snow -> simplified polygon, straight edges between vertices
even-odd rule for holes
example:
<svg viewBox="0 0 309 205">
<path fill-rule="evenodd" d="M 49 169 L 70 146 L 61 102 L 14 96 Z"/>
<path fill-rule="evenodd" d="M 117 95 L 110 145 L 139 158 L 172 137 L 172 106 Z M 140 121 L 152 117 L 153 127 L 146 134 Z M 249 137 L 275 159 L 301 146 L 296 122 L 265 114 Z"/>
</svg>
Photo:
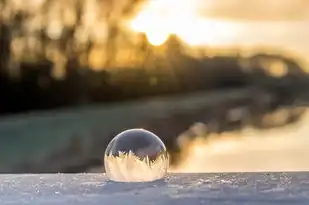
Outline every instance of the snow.
<svg viewBox="0 0 309 205">
<path fill-rule="evenodd" d="M 309 204 L 309 174 L 304 172 L 292 172 L 290 173 L 234 173 L 190 174 L 170 174 L 164 179 L 153 182 L 145 183 L 120 183 L 109 181 L 104 174 L 52 174 L 30 175 L 0 175 L 0 204 L 20 205 L 25 204 L 37 205 L 38 204 L 73 205 L 77 204 L 84 205 L 101 205 L 105 204 L 110 205 L 134 205 L 139 204 L 148 205 L 152 204 L 161 205 L 187 205 L 210 204 L 215 205 L 224 204 L 233 205 L 246 204 L 250 205 L 285 204 L 292 205 Z"/>
</svg>

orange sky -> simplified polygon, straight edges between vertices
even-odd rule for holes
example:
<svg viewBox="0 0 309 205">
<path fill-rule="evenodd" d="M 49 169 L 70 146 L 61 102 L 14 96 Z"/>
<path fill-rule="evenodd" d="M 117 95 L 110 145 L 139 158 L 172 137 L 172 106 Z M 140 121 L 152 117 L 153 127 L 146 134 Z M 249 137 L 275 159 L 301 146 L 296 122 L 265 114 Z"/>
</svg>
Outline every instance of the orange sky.
<svg viewBox="0 0 309 205">
<path fill-rule="evenodd" d="M 187 44 L 193 46 L 237 46 L 241 48 L 250 48 L 254 47 L 273 48 L 294 53 L 303 57 L 308 61 L 309 48 L 308 43 L 309 30 L 307 25 L 309 25 L 309 0 L 153 0 L 146 1 L 146 5 L 131 23 L 131 28 L 136 31 L 146 33 L 150 43 L 154 45 L 161 45 L 167 38 L 169 34 L 174 33 Z"/>
<path fill-rule="evenodd" d="M 297 19 L 309 18 L 309 0 L 198 0 L 203 3 L 203 13 L 209 16 L 232 18 L 248 19 L 253 20 L 293 20 Z"/>
</svg>

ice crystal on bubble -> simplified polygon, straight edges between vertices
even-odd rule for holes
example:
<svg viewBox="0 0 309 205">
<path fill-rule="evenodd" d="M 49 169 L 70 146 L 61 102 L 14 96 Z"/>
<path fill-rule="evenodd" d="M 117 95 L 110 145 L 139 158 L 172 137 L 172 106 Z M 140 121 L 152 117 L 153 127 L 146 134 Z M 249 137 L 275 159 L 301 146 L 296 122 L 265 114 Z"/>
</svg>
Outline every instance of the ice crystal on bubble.
<svg viewBox="0 0 309 205">
<path fill-rule="evenodd" d="M 113 181 L 130 182 L 139 182 L 152 181 L 163 178 L 166 175 L 169 164 L 168 154 L 164 143 L 154 134 L 143 129 L 131 129 L 118 134 L 109 144 L 105 152 L 104 163 L 107 176 Z"/>
</svg>

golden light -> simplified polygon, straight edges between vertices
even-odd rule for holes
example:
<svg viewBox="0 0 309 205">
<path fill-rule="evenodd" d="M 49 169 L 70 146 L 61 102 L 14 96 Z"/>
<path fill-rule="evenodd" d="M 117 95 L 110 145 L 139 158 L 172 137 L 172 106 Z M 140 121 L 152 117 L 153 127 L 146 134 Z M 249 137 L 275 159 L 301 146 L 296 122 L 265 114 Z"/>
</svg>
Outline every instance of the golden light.
<svg viewBox="0 0 309 205">
<path fill-rule="evenodd" d="M 159 46 L 161 45 L 168 39 L 169 35 L 168 33 L 154 32 L 152 32 L 147 35 L 147 40 L 148 38 L 149 43 L 155 46 Z"/>
<path fill-rule="evenodd" d="M 150 44 L 155 45 L 153 46 L 158 46 L 164 43 L 168 38 L 170 34 L 165 24 L 160 22 L 164 21 L 164 19 L 159 19 L 162 17 L 156 17 L 153 13 L 149 12 L 149 14 L 146 9 L 145 11 L 140 13 L 131 23 L 131 28 L 135 31 L 145 33 Z"/>
<path fill-rule="evenodd" d="M 136 32 L 145 33 L 148 39 L 150 44 L 157 46 L 162 44 L 166 41 L 170 34 L 175 34 L 186 43 L 191 46 L 212 45 L 223 45 L 227 43 L 232 43 L 237 33 L 237 27 L 233 24 L 225 21 L 213 19 L 208 19 L 200 15 L 199 8 L 205 5 L 205 2 L 197 0 L 153 0 L 147 2 L 141 10 L 130 23 L 130 27 Z M 206 6 L 211 6 L 211 0 Z"/>
</svg>

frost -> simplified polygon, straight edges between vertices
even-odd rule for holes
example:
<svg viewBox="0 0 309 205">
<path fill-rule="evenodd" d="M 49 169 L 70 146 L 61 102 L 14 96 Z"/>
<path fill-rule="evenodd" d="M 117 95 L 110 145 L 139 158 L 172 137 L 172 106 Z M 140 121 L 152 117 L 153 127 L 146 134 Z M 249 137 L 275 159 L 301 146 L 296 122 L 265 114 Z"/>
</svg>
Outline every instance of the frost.
<svg viewBox="0 0 309 205">
<path fill-rule="evenodd" d="M 156 160 L 151 160 L 148 156 L 141 158 L 137 156 L 130 150 L 128 153 L 124 152 L 118 152 L 118 156 L 112 155 L 112 154 L 105 156 L 105 165 L 106 173 L 109 178 L 114 181 L 131 182 L 141 182 L 152 181 L 157 180 L 162 178 L 166 175 L 168 167 L 168 163 L 169 161 L 167 153 L 163 152 L 157 156 Z"/>
</svg>

